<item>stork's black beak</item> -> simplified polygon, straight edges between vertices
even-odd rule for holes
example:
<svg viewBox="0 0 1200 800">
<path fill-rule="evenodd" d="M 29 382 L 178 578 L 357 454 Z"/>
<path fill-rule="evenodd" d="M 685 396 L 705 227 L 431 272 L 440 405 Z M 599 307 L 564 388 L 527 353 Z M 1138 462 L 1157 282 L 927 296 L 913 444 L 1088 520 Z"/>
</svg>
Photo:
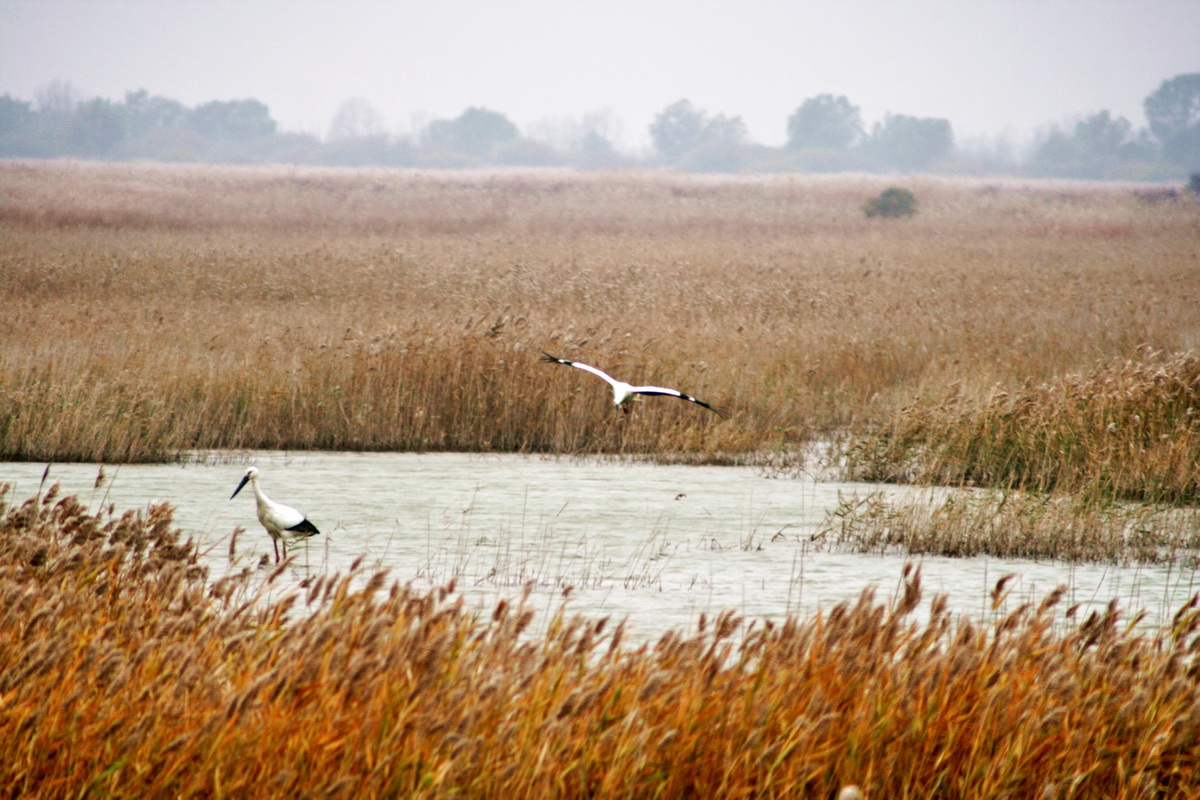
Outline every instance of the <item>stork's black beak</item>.
<svg viewBox="0 0 1200 800">
<path fill-rule="evenodd" d="M 247 483 L 249 480 L 249 476 L 244 476 L 233 493 L 230 498 L 231 499 L 236 496 Z"/>
</svg>

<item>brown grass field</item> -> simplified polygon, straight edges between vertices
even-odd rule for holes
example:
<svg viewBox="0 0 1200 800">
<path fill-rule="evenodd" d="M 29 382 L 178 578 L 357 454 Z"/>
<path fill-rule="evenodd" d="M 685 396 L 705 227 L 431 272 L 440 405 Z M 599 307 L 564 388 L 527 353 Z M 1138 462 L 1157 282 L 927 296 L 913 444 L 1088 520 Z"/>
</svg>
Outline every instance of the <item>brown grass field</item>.
<svg viewBox="0 0 1200 800">
<path fill-rule="evenodd" d="M 1195 510 L 1200 487 L 1200 207 L 1188 200 L 1152 202 L 1129 186 L 850 176 L 710 178 L 669 174 L 470 173 L 0 162 L 0 460 L 169 461 L 197 448 L 490 450 L 613 455 L 792 468 L 812 441 L 831 441 L 831 461 L 850 477 L 994 487 L 932 508 L 848 507 L 826 535 L 848 548 L 1196 564 Z M 252 571 L 211 584 L 163 505 L 143 513 L 92 512 L 50 489 L 24 502 L 0 497 L 0 796 L 16 797 L 827 798 L 856 785 L 866 798 L 1187 798 L 1200 796 L 1200 615 L 1195 600 L 1159 630 L 1109 611 L 1083 618 L 1054 595 L 1016 608 L 998 582 L 988 620 L 952 616 L 940 598 L 922 605 L 919 570 L 891 602 L 873 596 L 779 625 L 722 616 L 650 644 L 623 643 L 620 623 L 558 615 L 535 635 L 527 606 L 505 603 L 477 618 L 449 587 L 428 596 L 364 572 L 316 577 L 282 600 Z M 597 378 L 538 361 L 541 350 L 594 364 L 626 380 L 674 386 L 729 410 L 728 419 L 668 398 L 649 398 L 623 418 Z M 866 219 L 861 206 L 891 184 L 912 189 L 921 209 L 911 220 Z"/>
<path fill-rule="evenodd" d="M 865 593 L 809 619 L 764 626 L 724 613 L 690 636 L 669 632 L 655 643 L 623 644 L 621 625 L 558 613 L 541 636 L 528 633 L 533 612 L 518 600 L 477 618 L 455 601 L 451 586 L 425 596 L 378 575 L 322 576 L 282 598 L 254 603 L 256 578 L 235 575 L 208 586 L 191 542 L 181 543 L 166 505 L 138 514 L 88 513 L 74 497 L 57 498 L 52 487 L 39 497 L 0 507 L 0 795 L 17 798 L 103 797 L 724 798 L 932 798 L 1192 798 L 1200 794 L 1200 614 L 1194 600 L 1157 633 L 1148 633 L 1110 608 L 1087 616 L 1060 607 L 1061 591 L 1035 604 L 1007 607 L 1004 578 L 992 590 L 993 619 L 956 617 L 935 597 L 927 614 L 915 614 L 922 595 L 919 569 L 908 573 L 903 593 L 887 603 Z"/>
<path fill-rule="evenodd" d="M 920 401 L 954 396 L 972 402 L 1066 376 L 1195 351 L 1200 330 L 1200 207 L 1191 201 L 1149 202 L 1130 187 L 1059 183 L 1008 184 L 956 179 L 841 176 L 715 178 L 667 174 L 471 173 L 8 162 L 0 165 L 0 459 L 115 462 L 171 459 L 190 448 L 465 450 L 635 454 L 664 459 L 717 462 L 771 460 L 817 437 L 883 429 Z M 594 364 L 630 381 L 674 386 L 732 411 L 727 420 L 665 397 L 647 400 L 626 420 L 615 420 L 604 384 L 583 373 L 538 362 L 541 350 Z M 861 205 L 892 183 L 912 188 L 921 208 L 911 220 L 867 219 Z"/>
</svg>

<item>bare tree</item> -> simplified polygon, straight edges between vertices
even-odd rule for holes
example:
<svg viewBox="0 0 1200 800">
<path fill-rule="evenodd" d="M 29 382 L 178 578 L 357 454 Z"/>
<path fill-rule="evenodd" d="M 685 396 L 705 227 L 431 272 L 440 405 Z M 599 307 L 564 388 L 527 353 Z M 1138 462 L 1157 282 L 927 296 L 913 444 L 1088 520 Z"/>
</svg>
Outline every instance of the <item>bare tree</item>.
<svg viewBox="0 0 1200 800">
<path fill-rule="evenodd" d="M 330 124 L 328 138 L 332 141 L 376 137 L 384 134 L 384 121 L 382 115 L 366 100 L 360 97 L 351 97 L 342 102 L 333 116 Z"/>
<path fill-rule="evenodd" d="M 72 113 L 81 100 L 81 94 L 70 81 L 54 80 L 36 90 L 35 97 L 39 113 L 52 117 L 62 117 Z"/>
</svg>

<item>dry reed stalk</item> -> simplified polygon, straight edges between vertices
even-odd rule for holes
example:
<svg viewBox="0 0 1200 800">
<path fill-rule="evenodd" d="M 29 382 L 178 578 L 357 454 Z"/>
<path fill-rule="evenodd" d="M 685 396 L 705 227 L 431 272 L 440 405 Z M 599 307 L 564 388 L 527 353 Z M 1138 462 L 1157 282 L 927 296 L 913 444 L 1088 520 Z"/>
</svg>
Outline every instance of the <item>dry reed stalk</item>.
<svg viewBox="0 0 1200 800">
<path fill-rule="evenodd" d="M 1193 279 L 1195 213 L 1187 204 L 1147 206 L 1126 189 L 1049 184 L 991 186 L 965 180 L 913 180 L 923 213 L 899 225 L 864 219 L 859 208 L 882 184 L 867 177 L 711 178 L 637 174 L 422 173 L 382 170 L 300 170 L 53 163 L 0 164 L 0 295 L 6 323 L 0 334 L 0 453 L 20 459 L 159 460 L 193 447 L 436 449 L 630 453 L 699 461 L 774 459 L 817 436 L 862 423 L 882 424 L 915 398 L 958 382 L 965 397 L 1081 370 L 1099 359 L 1128 359 L 1140 344 L 1169 353 L 1188 349 L 1200 315 Z M 548 348 L 630 377 L 679 386 L 734 411 L 721 423 L 667 402 L 646 402 L 626 425 L 606 413 L 602 389 L 544 369 L 535 356 Z"/>
<path fill-rule="evenodd" d="M 810 618 L 761 625 L 724 612 L 691 636 L 670 632 L 656 644 L 616 646 L 619 627 L 558 612 L 544 634 L 529 634 L 530 611 L 520 597 L 481 617 L 466 609 L 451 587 L 424 594 L 382 579 L 328 576 L 306 593 L 248 609 L 237 598 L 207 590 L 190 546 L 179 544 L 166 506 L 141 515 L 92 514 L 51 487 L 41 496 L 0 508 L 0 775 L 9 795 L 36 798 L 94 793 L 112 796 L 352 796 L 489 797 L 831 796 L 853 784 L 866 796 L 958 796 L 1191 797 L 1200 790 L 1194 751 L 1200 739 L 1199 618 L 1195 599 L 1157 633 L 1126 625 L 1115 605 L 1082 621 L 1058 610 L 1061 591 L 986 624 L 950 615 L 944 599 L 934 598 L 927 619 L 912 613 L 922 602 L 920 571 L 909 570 L 898 600 L 879 603 L 871 591 Z"/>
<path fill-rule="evenodd" d="M 953 395 L 936 404 L 919 404 L 895 415 L 890 424 L 855 440 L 847 449 L 848 471 L 858 477 L 1072 492 L 1099 499 L 1129 499 L 1184 504 L 1200 499 L 1200 355 L 1191 353 L 1168 356 L 1149 354 L 1138 360 L 1105 364 L 1086 374 L 1074 375 L 1011 392 L 998 392 L 980 401 Z"/>
<path fill-rule="evenodd" d="M 845 497 L 827 516 L 819 531 L 810 538 L 817 542 L 858 552 L 928 554 L 955 557 L 992 556 L 1011 559 L 1060 560 L 1069 563 L 1176 564 L 1193 569 L 1200 560 L 1200 532 L 1196 510 L 1153 504 L 1116 504 L 1078 497 L 995 490 L 966 493 L 960 492 L 889 502 L 880 491 L 861 497 Z"/>
</svg>

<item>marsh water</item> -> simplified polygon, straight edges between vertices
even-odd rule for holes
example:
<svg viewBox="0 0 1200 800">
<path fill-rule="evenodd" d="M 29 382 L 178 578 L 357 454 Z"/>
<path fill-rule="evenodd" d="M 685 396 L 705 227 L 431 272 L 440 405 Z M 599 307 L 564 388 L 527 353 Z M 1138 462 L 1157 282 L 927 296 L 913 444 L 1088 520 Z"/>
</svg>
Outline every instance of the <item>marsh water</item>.
<svg viewBox="0 0 1200 800">
<path fill-rule="evenodd" d="M 258 465 L 265 494 L 302 510 L 322 533 L 291 550 L 297 557 L 278 583 L 283 590 L 310 575 L 348 571 L 357 558 L 367 570 L 387 569 L 390 579 L 420 587 L 444 585 L 453 579 L 468 603 L 487 611 L 498 599 L 514 599 L 528 583 L 540 625 L 566 600 L 569 612 L 625 620 L 631 637 L 654 637 L 669 629 L 694 632 L 700 617 L 731 609 L 751 620 L 810 614 L 873 589 L 882 601 L 899 589 L 906 564 L 920 564 L 926 603 L 937 593 L 947 594 L 952 610 L 987 619 L 1025 600 L 1038 601 L 1058 585 L 1068 586 L 1067 604 L 1100 608 L 1116 597 L 1125 613 L 1145 611 L 1151 621 L 1171 616 L 1197 588 L 1192 570 L 1166 566 L 1075 565 L 990 558 L 953 558 L 847 553 L 823 545 L 819 535 L 843 501 L 873 493 L 927 497 L 930 490 L 773 476 L 753 467 L 670 466 L 612 460 L 441 453 L 206 453 L 193 463 L 105 466 L 103 483 L 96 488 L 99 464 L 53 464 L 47 478 L 94 510 L 112 503 L 118 513 L 165 501 L 175 508 L 175 524 L 198 542 L 212 578 L 257 562 L 272 544 L 256 518 L 252 491 L 229 498 L 248 465 Z M 0 481 L 14 484 L 9 499 L 18 503 L 37 494 L 47 465 L 35 463 L 0 464 Z M 1007 605 L 993 610 L 988 593 L 1000 577 L 1013 574 Z M 231 536 L 242 527 L 231 556 Z"/>
</svg>

